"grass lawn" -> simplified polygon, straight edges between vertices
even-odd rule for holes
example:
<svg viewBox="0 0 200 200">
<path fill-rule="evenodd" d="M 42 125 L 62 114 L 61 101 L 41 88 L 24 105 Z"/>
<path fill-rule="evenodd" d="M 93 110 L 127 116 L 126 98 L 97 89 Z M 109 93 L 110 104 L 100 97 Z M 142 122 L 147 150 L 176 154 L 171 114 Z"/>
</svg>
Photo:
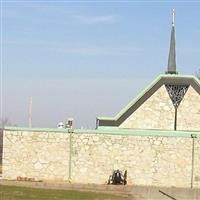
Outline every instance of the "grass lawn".
<svg viewBox="0 0 200 200">
<path fill-rule="evenodd" d="M 20 187 L 10 186 L 6 186 L 0 185 L 0 200 L 128 200 L 129 198 L 114 196 L 115 195 L 106 194 L 91 192 L 68 191 L 66 190 L 40 189 L 30 188 Z"/>
</svg>

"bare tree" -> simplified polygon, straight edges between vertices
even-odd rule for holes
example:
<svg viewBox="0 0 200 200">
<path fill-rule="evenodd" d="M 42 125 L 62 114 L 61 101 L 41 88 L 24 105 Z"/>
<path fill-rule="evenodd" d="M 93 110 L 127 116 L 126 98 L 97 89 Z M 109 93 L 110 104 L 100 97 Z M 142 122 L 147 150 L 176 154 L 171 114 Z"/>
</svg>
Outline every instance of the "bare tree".
<svg viewBox="0 0 200 200">
<path fill-rule="evenodd" d="M 12 124 L 8 118 L 6 117 L 4 118 L 0 118 L 0 128 L 2 128 L 6 126 L 17 126 L 13 124 Z"/>
</svg>

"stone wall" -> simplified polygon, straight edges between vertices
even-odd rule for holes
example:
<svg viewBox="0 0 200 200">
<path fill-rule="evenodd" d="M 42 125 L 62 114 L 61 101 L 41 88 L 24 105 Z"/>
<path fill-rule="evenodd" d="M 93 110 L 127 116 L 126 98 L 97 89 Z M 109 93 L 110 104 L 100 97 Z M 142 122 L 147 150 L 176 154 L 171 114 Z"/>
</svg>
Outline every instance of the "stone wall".
<svg viewBox="0 0 200 200">
<path fill-rule="evenodd" d="M 187 187 L 190 185 L 191 177 L 191 145 L 192 147 L 191 139 L 187 138 L 161 137 L 124 136 L 116 135 L 114 136 L 108 135 L 75 134 L 73 136 L 73 155 L 72 157 L 73 181 L 78 182 L 82 181 L 88 183 L 97 183 L 101 184 L 106 182 L 113 169 L 128 170 L 128 184 L 147 185 L 155 185 Z"/>
<path fill-rule="evenodd" d="M 179 107 L 178 106 L 177 123 L 177 130 L 200 130 L 200 95 L 190 86 L 181 103 Z"/>
<path fill-rule="evenodd" d="M 195 138 L 194 141 L 194 163 L 193 174 L 194 174 L 193 178 L 194 184 L 193 183 L 194 187 L 196 187 L 200 188 L 200 138 Z"/>
<path fill-rule="evenodd" d="M 193 167 L 193 185 L 200 188 L 200 142 L 199 138 L 194 139 L 194 165 L 192 168 L 192 153 L 193 141 L 188 132 L 188 137 L 182 137 L 156 136 L 156 131 L 154 136 L 137 136 L 133 133 L 129 135 L 115 135 L 108 133 L 95 133 L 99 131 L 82 132 L 74 130 L 71 136 L 71 141 L 69 132 L 39 132 L 17 131 L 10 131 L 6 130 L 4 134 L 3 165 L 3 179 L 16 179 L 18 176 L 34 178 L 37 180 L 61 180 L 68 181 L 71 175 L 71 181 L 77 183 L 90 183 L 105 184 L 114 169 L 128 170 L 128 184 L 166 186 L 187 187 L 191 187 L 191 176 Z"/>
<path fill-rule="evenodd" d="M 6 179 L 15 179 L 18 177 L 26 177 L 33 178 L 36 180 L 68 180 L 69 148 L 69 139 L 68 134 L 61 133 L 47 132 L 37 132 L 15 131 L 5 131 L 3 141 L 3 177 Z"/>
<path fill-rule="evenodd" d="M 2 172 L 2 161 L 3 147 L 3 131 L 0 127 L 0 175 Z"/>
<path fill-rule="evenodd" d="M 0 166 L 2 164 L 2 152 L 3 152 L 3 130 L 2 129 L 0 129 Z M 0 171 L 1 171 L 1 170 Z M 1 172 L 0 172 L 1 173 Z"/>
</svg>

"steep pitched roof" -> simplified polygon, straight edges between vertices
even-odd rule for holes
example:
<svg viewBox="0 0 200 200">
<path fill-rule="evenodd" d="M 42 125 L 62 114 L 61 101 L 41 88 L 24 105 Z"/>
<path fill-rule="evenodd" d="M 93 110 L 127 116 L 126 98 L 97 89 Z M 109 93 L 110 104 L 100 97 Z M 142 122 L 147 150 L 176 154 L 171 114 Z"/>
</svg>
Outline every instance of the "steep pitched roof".
<svg viewBox="0 0 200 200">
<path fill-rule="evenodd" d="M 200 80 L 199 80 L 194 76 L 173 75 L 160 75 L 145 89 L 135 98 L 123 109 L 114 117 L 97 117 L 97 126 L 118 126 L 121 124 L 133 113 L 150 97 L 163 85 L 168 84 L 185 85 L 189 85 L 193 87 L 200 96 Z"/>
</svg>

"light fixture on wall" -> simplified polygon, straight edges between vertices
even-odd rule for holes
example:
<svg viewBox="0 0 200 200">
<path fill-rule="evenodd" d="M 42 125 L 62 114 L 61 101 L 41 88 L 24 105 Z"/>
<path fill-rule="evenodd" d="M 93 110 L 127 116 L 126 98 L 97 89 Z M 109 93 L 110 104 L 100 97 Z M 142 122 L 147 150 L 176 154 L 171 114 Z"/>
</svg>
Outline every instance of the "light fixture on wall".
<svg viewBox="0 0 200 200">
<path fill-rule="evenodd" d="M 66 128 L 72 128 L 73 126 L 73 118 L 68 118 L 66 125 Z"/>
</svg>

